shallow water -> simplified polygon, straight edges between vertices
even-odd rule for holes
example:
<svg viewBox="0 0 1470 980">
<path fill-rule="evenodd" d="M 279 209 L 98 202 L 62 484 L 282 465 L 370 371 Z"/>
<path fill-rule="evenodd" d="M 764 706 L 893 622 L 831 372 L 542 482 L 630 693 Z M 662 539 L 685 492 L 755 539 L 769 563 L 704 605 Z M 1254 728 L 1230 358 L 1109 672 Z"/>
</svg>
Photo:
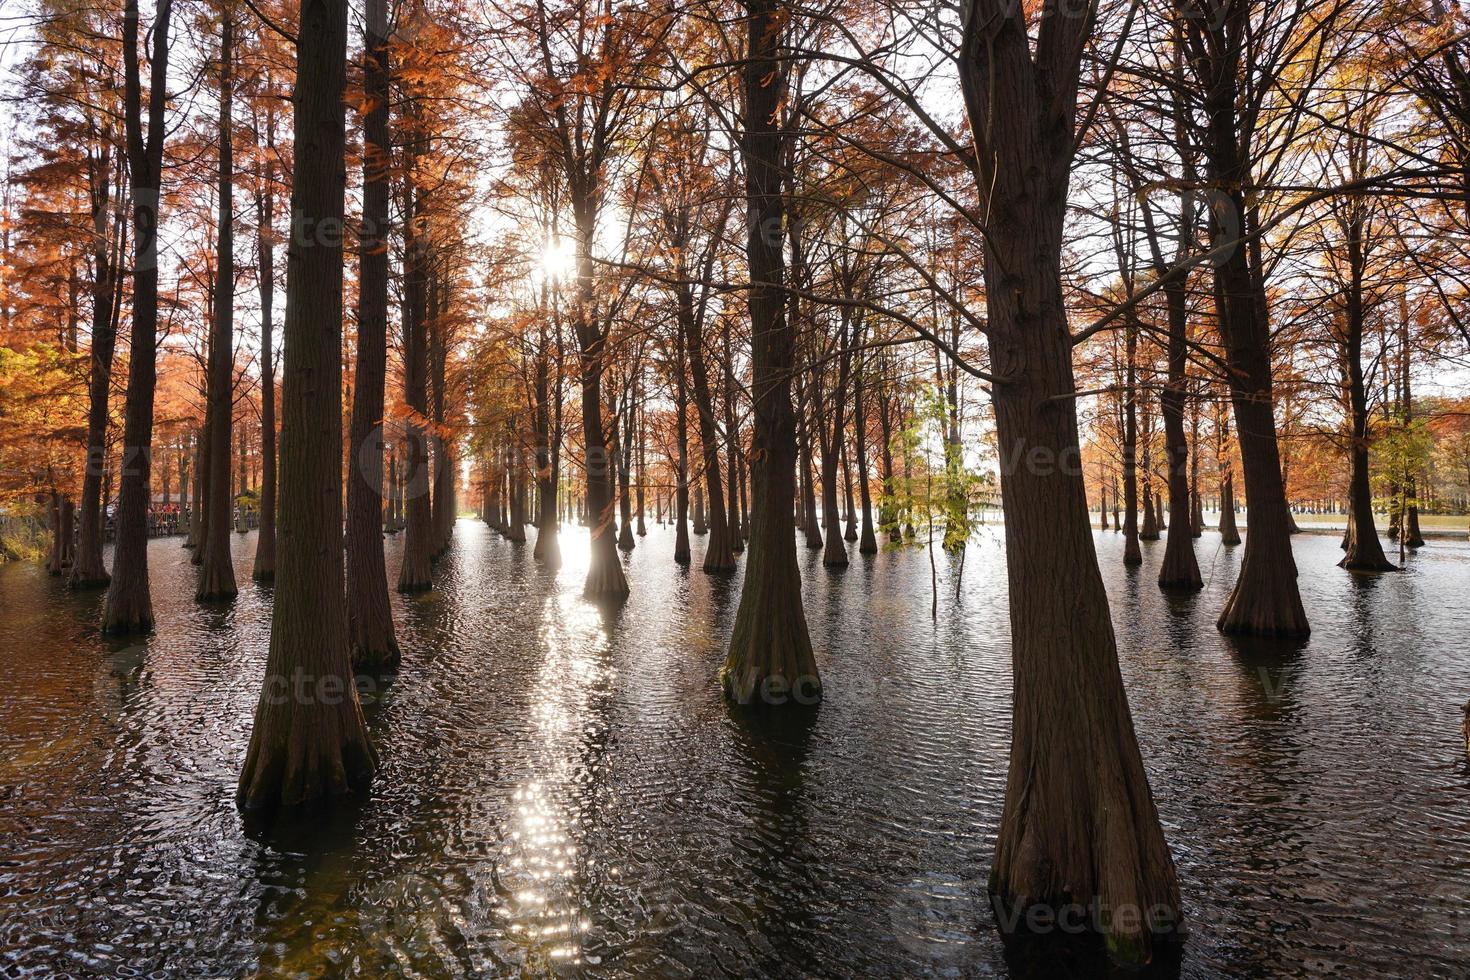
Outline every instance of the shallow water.
<svg viewBox="0 0 1470 980">
<path fill-rule="evenodd" d="M 465 519 L 428 595 L 394 600 L 404 668 L 367 707 L 382 766 L 367 804 L 286 838 L 247 835 L 232 801 L 268 643 L 269 591 L 248 582 L 255 535 L 233 537 L 241 596 L 230 606 L 201 607 L 192 600 L 195 572 L 177 538 L 154 540 L 150 553 L 158 634 L 136 646 L 102 640 L 95 631 L 100 597 L 73 597 L 32 566 L 0 568 L 0 973 L 190 976 L 257 975 L 1006 975 L 1009 968 L 983 893 L 1003 790 L 1009 722 L 1008 618 L 1000 530 L 987 526 L 967 551 L 957 598 L 954 561 L 939 556 L 939 621 L 931 622 L 929 557 L 917 547 L 862 559 L 834 575 L 803 547 L 806 608 L 827 698 L 809 725 L 773 731 L 739 725 L 725 711 L 715 683 L 740 584 L 707 576 L 672 564 L 672 532 L 655 526 L 627 561 L 633 596 L 616 611 L 583 600 L 584 531 L 565 529 L 566 566 L 554 576 L 482 526 Z M 1332 535 L 1301 535 L 1295 544 L 1314 637 L 1298 651 L 1235 646 L 1212 627 L 1241 555 L 1208 533 L 1197 544 L 1208 587 L 1198 599 L 1167 601 L 1153 583 L 1162 543 L 1145 544 L 1145 567 L 1126 573 L 1117 534 L 1096 532 L 1137 729 L 1191 919 L 1181 973 L 1204 976 L 1465 975 L 1470 972 L 1470 779 L 1459 738 L 1459 707 L 1470 693 L 1470 546 L 1437 539 L 1398 574 L 1357 581 L 1339 569 Z M 402 539 L 388 542 L 392 582 Z"/>
</svg>

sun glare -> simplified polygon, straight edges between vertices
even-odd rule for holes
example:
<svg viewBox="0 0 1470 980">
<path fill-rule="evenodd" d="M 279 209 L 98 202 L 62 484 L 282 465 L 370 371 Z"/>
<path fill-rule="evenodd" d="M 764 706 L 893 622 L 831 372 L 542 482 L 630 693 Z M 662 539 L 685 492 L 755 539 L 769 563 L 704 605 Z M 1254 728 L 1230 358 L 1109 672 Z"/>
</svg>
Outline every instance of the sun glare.
<svg viewBox="0 0 1470 980">
<path fill-rule="evenodd" d="M 553 281 L 566 281 L 574 275 L 576 266 L 575 243 L 568 237 L 549 238 L 542 249 L 538 270 L 540 275 Z"/>
</svg>

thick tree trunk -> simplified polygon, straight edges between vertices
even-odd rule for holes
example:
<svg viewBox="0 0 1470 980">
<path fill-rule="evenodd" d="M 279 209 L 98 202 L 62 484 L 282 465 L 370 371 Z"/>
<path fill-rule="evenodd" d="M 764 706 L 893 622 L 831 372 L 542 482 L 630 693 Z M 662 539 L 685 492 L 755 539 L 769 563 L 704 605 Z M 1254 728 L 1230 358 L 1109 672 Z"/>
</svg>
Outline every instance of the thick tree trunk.
<svg viewBox="0 0 1470 980">
<path fill-rule="evenodd" d="M 591 252 L 595 235 L 597 206 L 592 187 L 579 185 L 574 193 L 573 209 L 578 231 L 577 246 L 577 308 L 574 327 L 579 344 L 579 363 L 582 385 L 582 415 L 586 462 L 587 506 L 590 534 L 590 559 L 584 591 L 588 596 L 618 599 L 628 595 L 629 587 L 616 547 L 614 519 L 614 476 L 603 423 L 602 386 L 607 339 L 604 327 L 595 321 L 594 273 Z"/>
<path fill-rule="evenodd" d="M 746 165 L 747 259 L 751 287 L 747 298 L 752 327 L 752 387 L 755 431 L 751 457 L 753 512 L 744 583 L 721 680 L 727 698 L 738 706 L 771 708 L 813 704 L 821 698 L 821 684 L 805 620 L 790 509 L 794 493 L 795 429 L 790 387 L 794 361 L 794 335 L 785 317 L 783 236 L 782 137 L 777 116 L 785 94 L 785 65 L 780 59 L 780 29 L 787 11 L 777 0 L 747 0 L 747 59 L 741 70 L 744 97 L 740 148 Z"/>
<path fill-rule="evenodd" d="M 218 139 L 219 143 L 216 272 L 210 342 L 207 415 L 210 443 L 207 497 L 203 504 L 209 511 L 196 596 L 199 601 L 229 600 L 237 594 L 229 539 L 233 499 L 231 491 L 231 450 L 233 429 L 234 319 L 233 193 L 232 108 L 233 17 L 228 12 L 222 17 L 220 64 Z"/>
<path fill-rule="evenodd" d="M 389 50 L 386 0 L 367 0 L 364 10 L 363 88 L 368 107 L 363 123 L 363 171 L 362 216 L 358 252 L 357 355 L 350 426 L 346 527 L 346 598 L 348 643 L 354 667 L 372 674 L 396 669 L 401 659 L 392 621 L 383 544 L 383 428 L 387 359 L 389 248 L 389 187 L 391 160 L 389 121 Z"/>
<path fill-rule="evenodd" d="M 1217 623 L 1223 632 L 1303 638 L 1311 632 L 1300 597 L 1276 433 L 1270 345 L 1263 277 L 1253 273 L 1246 246 L 1221 240 L 1216 245 L 1232 245 L 1215 270 L 1215 292 L 1244 476 L 1249 532 L 1239 577 Z M 1222 208 L 1228 208 L 1243 226 L 1247 214 L 1243 189 L 1251 184 L 1249 161 L 1242 152 L 1237 110 L 1242 48 L 1251 7 L 1242 0 L 1231 0 L 1221 17 L 1195 25 L 1195 29 L 1212 32 L 1216 42 L 1206 45 L 1211 56 L 1198 61 L 1208 123 L 1204 148 L 1214 192 Z"/>
<path fill-rule="evenodd" d="M 1146 962 L 1155 942 L 1177 937 L 1180 904 L 1176 875 L 1149 789 L 1118 664 L 1113 628 L 1093 543 L 1080 462 L 1069 332 L 1061 285 L 1062 231 L 1073 150 L 1077 76 L 1091 18 L 1048 20 L 1033 59 L 1023 10 L 985 6 L 968 17 L 959 70 L 977 153 L 982 213 L 989 215 L 985 268 L 992 359 L 1000 376 L 993 388 L 999 458 L 1033 462 L 1000 469 L 1012 640 L 1014 706 L 1010 766 L 989 889 L 1004 931 L 1029 929 L 1027 913 L 1040 909 L 1055 924 L 1067 912 L 1096 906 L 1116 913 L 1100 924 L 1109 952 L 1126 963 Z"/>
<path fill-rule="evenodd" d="M 133 207 L 133 315 L 113 572 L 103 609 L 102 632 L 120 634 L 151 631 L 154 623 L 148 569 L 148 517 L 157 342 L 158 227 L 169 47 L 168 38 L 173 0 L 159 0 L 151 30 L 153 48 L 150 69 L 148 122 L 146 140 L 141 123 L 141 95 L 138 52 L 139 17 L 137 0 L 127 0 L 124 12 L 125 114 Z"/>
<path fill-rule="evenodd" d="M 262 816 L 323 803 L 367 788 L 376 764 L 353 678 L 343 597 L 341 341 L 343 268 L 341 238 L 332 233 L 288 250 L 281 450 L 280 548 L 266 673 L 236 798 L 242 810 Z M 294 129 L 296 140 L 292 206 L 297 235 L 343 226 L 347 0 L 303 0 L 300 19 Z"/>
</svg>

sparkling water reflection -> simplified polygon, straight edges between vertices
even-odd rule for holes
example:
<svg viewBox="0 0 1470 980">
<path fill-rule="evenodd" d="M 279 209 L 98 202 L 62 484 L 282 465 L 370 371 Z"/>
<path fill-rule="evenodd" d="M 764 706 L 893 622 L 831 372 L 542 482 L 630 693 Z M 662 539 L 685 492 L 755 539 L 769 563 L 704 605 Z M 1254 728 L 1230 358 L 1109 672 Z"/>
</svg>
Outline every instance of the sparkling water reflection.
<svg viewBox="0 0 1470 980">
<path fill-rule="evenodd" d="M 231 801 L 267 648 L 270 590 L 247 584 L 233 605 L 194 604 L 193 570 L 176 538 L 151 544 L 159 633 L 135 645 L 96 636 L 98 597 L 75 597 L 32 567 L 0 568 L 0 972 L 192 975 L 1005 975 L 1011 970 L 988 915 L 984 886 L 1003 788 L 1009 720 L 1008 617 L 1000 532 L 985 528 L 963 564 L 939 556 L 939 620 L 930 621 L 929 558 L 917 548 L 861 558 L 836 575 L 801 548 L 808 614 L 828 699 L 810 722 L 777 727 L 741 725 L 726 713 L 715 683 L 740 584 L 702 575 L 672 564 L 672 533 L 655 526 L 627 561 L 634 593 L 622 607 L 601 607 L 579 595 L 587 558 L 579 528 L 564 532 L 565 567 L 553 574 L 481 526 L 463 520 L 431 594 L 393 598 L 405 661 L 396 681 L 364 691 L 382 767 L 367 805 L 264 839 L 246 833 Z M 1437 539 L 1400 574 L 1356 580 L 1338 570 L 1332 536 L 1297 538 L 1303 590 L 1316 632 L 1299 650 L 1231 643 L 1212 627 L 1241 555 L 1208 534 L 1197 544 L 1208 587 L 1198 598 L 1165 599 L 1152 583 L 1162 545 L 1146 546 L 1144 568 L 1125 572 L 1117 535 L 1097 534 L 1144 756 L 1179 868 L 1193 931 L 1181 965 L 1185 976 L 1466 975 L 1470 968 L 1470 781 L 1458 742 L 1458 707 L 1470 693 L 1470 547 Z M 237 580 L 247 583 L 254 536 L 234 536 Z M 390 582 L 402 546 L 389 541 Z"/>
</svg>

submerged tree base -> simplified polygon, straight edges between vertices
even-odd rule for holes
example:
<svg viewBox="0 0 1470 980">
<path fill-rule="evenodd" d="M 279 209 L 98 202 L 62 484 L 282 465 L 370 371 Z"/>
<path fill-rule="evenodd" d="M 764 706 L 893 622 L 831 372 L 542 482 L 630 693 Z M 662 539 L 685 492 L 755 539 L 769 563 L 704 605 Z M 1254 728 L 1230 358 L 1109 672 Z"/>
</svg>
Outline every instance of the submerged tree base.
<svg viewBox="0 0 1470 980">
<path fill-rule="evenodd" d="M 236 796 L 237 806 L 248 815 L 257 819 L 301 813 L 346 797 L 360 796 L 369 788 L 377 759 L 368 739 L 354 691 L 337 710 L 297 712 L 284 705 L 287 718 L 273 717 L 275 705 L 261 707 Z M 272 688 L 268 682 L 265 697 L 270 697 Z"/>
<path fill-rule="evenodd" d="M 151 633 L 156 625 L 151 605 L 151 599 L 146 582 L 139 586 L 128 587 L 113 581 L 104 603 L 101 632 L 108 635 L 122 635 Z"/>
<path fill-rule="evenodd" d="M 1118 967 L 1147 976 L 1173 976 L 1182 957 L 1186 933 L 1182 923 L 1164 913 L 1157 914 L 1154 927 L 1140 936 L 1117 931 L 1114 922 L 1135 917 L 1130 910 L 1110 911 L 1096 903 L 1077 902 L 1067 895 L 1057 901 L 1034 902 L 1028 905 L 1014 903 L 995 891 L 993 881 L 990 897 L 991 909 L 1005 946 L 1005 960 L 1014 976 L 1107 976 Z"/>
<path fill-rule="evenodd" d="M 1311 630 L 1294 581 L 1288 587 L 1268 581 L 1252 581 L 1244 569 L 1217 622 L 1217 627 L 1221 632 L 1234 635 L 1247 635 L 1285 639 L 1299 639 L 1309 637 Z"/>
<path fill-rule="evenodd" d="M 79 566 L 73 566 L 71 573 L 67 581 L 68 588 L 73 591 L 89 591 L 107 587 L 111 581 L 111 576 L 104 569 L 99 573 L 94 570 L 81 570 Z"/>
</svg>

